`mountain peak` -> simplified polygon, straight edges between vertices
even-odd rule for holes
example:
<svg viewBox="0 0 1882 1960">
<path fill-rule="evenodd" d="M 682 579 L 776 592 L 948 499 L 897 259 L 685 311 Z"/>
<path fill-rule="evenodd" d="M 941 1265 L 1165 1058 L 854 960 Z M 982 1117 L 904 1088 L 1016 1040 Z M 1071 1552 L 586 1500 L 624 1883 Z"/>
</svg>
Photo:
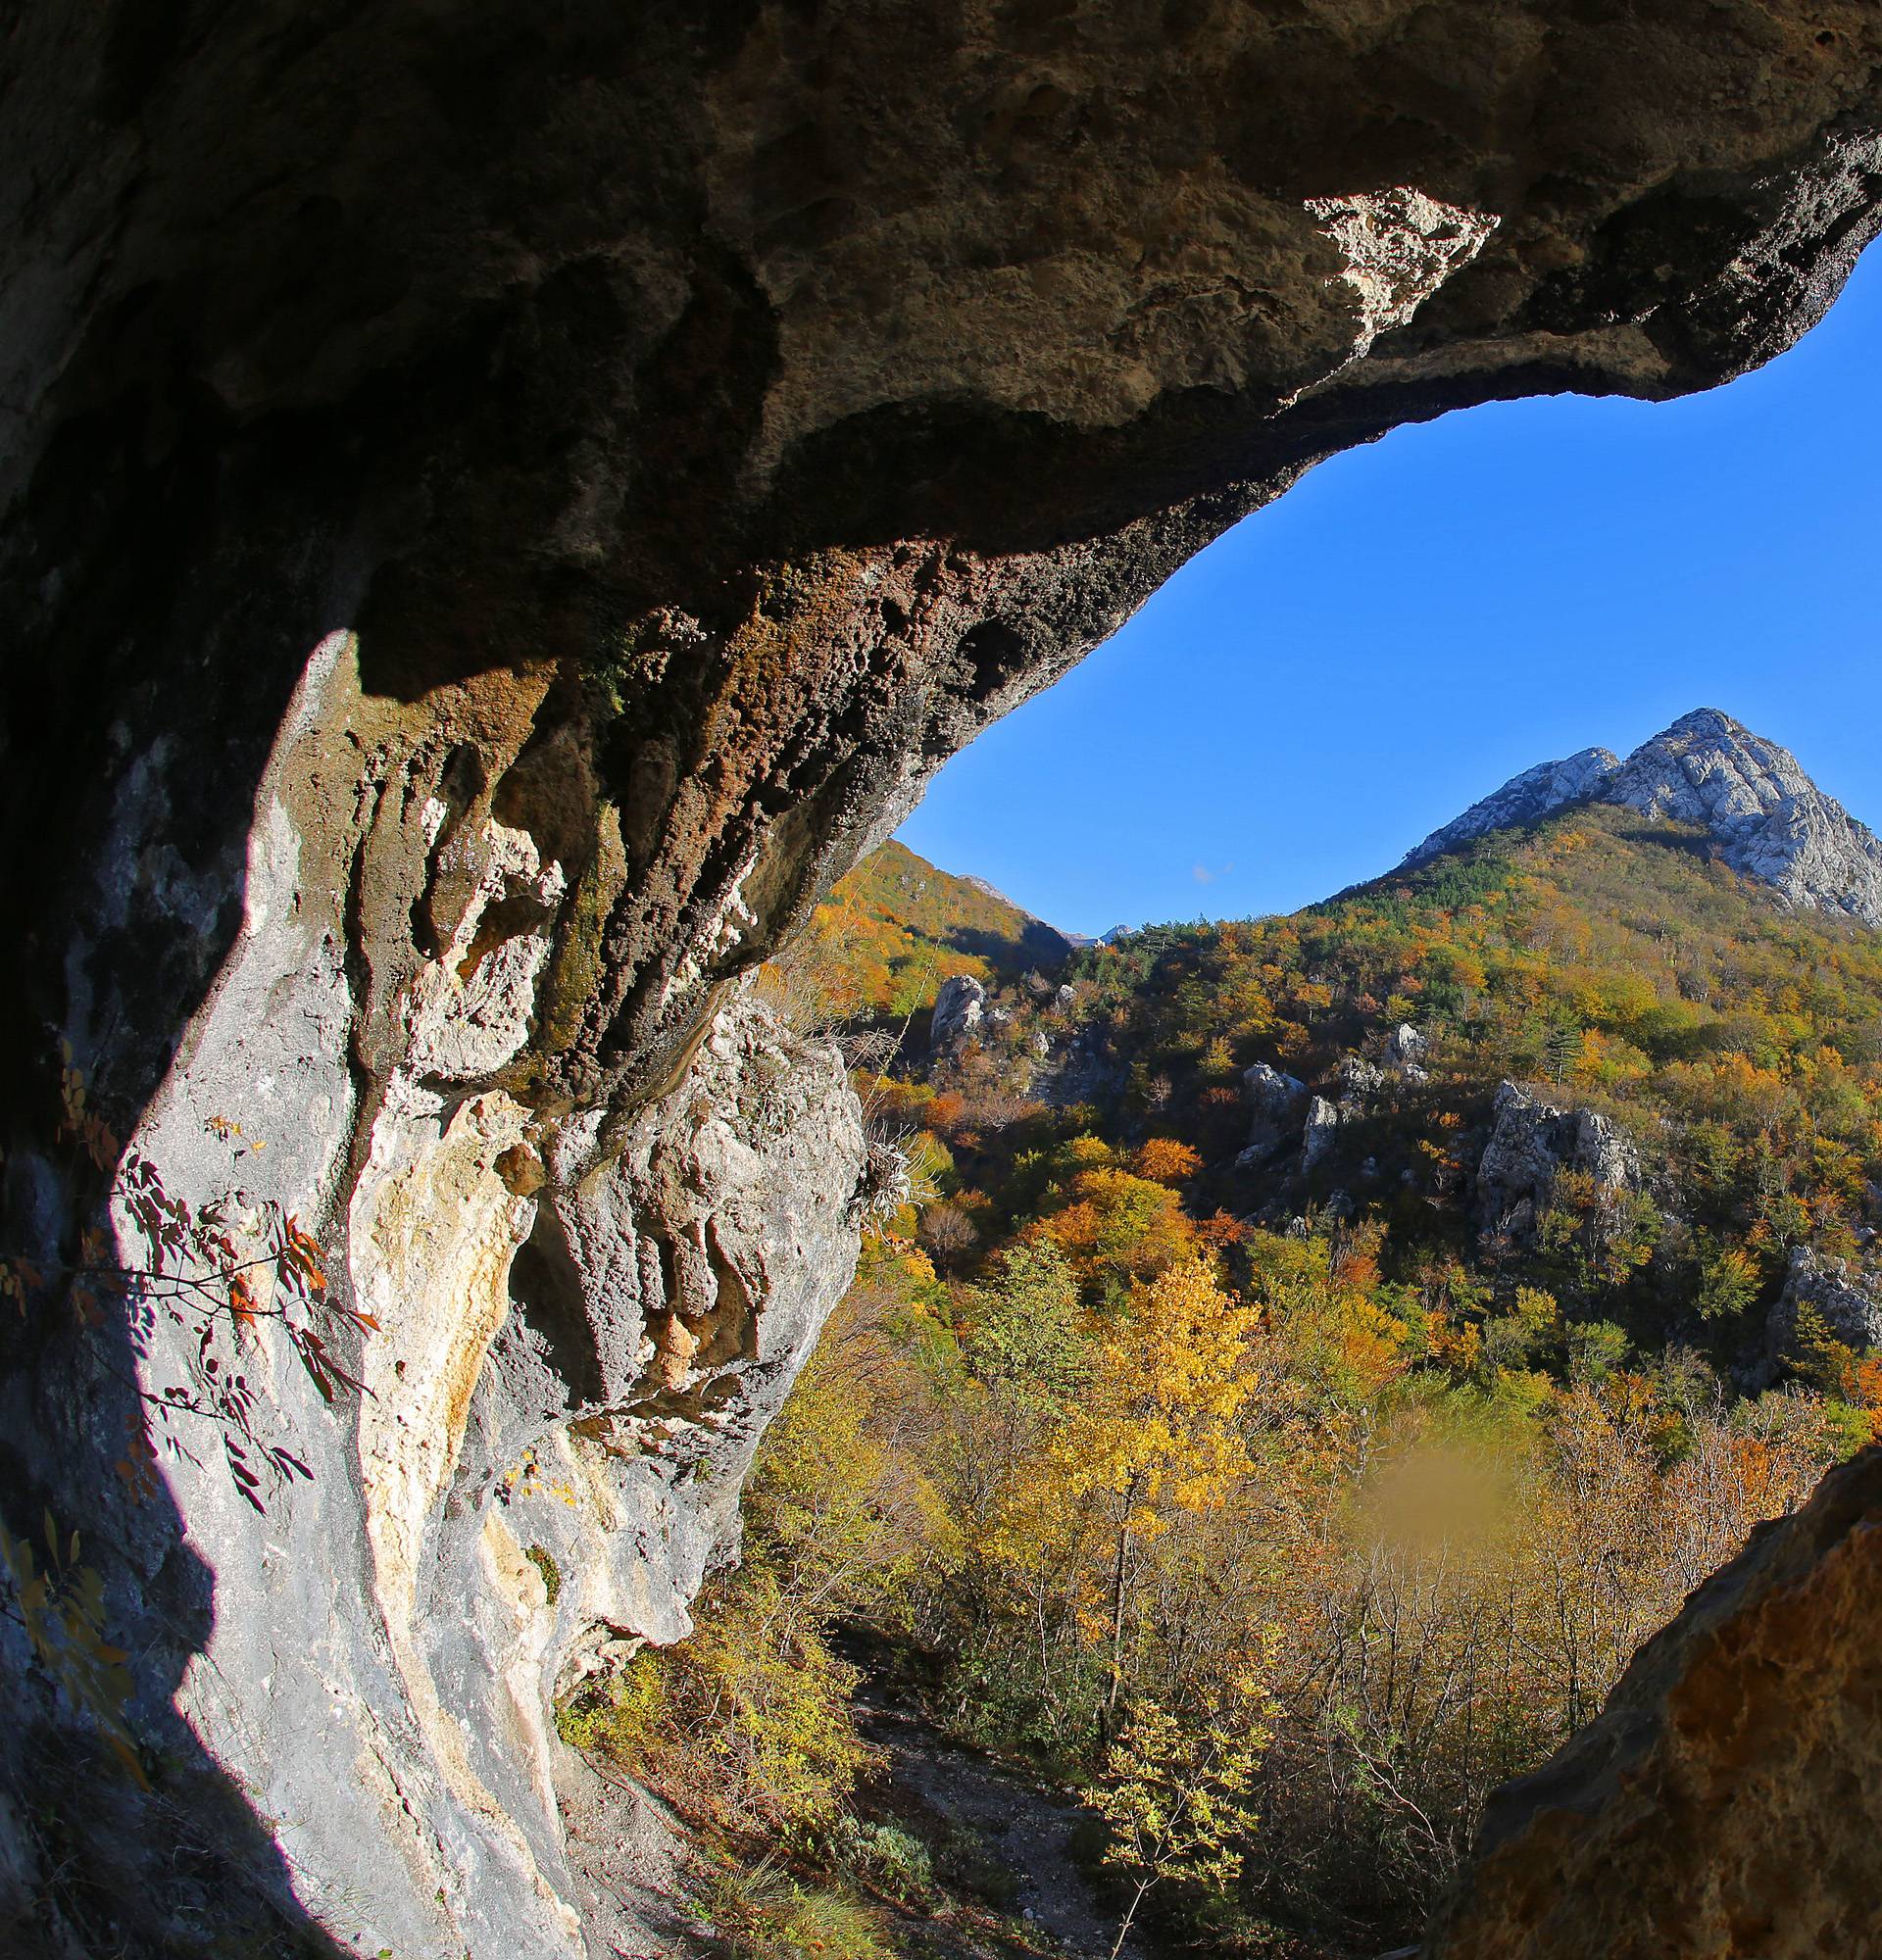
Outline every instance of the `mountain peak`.
<svg viewBox="0 0 1882 1960">
<path fill-rule="evenodd" d="M 1882 926 L 1882 842 L 1812 782 L 1790 752 L 1752 731 L 1720 709 L 1702 708 L 1685 714 L 1621 760 L 1599 747 L 1521 773 L 1409 853 L 1403 868 L 1411 868 L 1493 830 L 1532 824 L 1577 803 L 1598 802 L 1628 808 L 1649 818 L 1690 824 L 1709 833 L 1723 860 L 1744 875 L 1774 887 L 1792 904 L 1851 915 L 1872 926 Z"/>
<path fill-rule="evenodd" d="M 1674 739 L 1695 740 L 1741 741 L 1751 736 L 1751 731 L 1724 711 L 1715 708 L 1705 707 L 1689 711 L 1652 740 L 1659 742 Z"/>
</svg>

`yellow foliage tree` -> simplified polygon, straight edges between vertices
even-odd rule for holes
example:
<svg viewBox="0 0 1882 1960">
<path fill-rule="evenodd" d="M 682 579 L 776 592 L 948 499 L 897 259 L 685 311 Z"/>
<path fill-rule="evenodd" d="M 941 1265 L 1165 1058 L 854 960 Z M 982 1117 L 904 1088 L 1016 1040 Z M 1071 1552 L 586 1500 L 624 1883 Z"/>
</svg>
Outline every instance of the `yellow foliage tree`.
<svg viewBox="0 0 1882 1960">
<path fill-rule="evenodd" d="M 1134 1550 L 1166 1532 L 1172 1511 L 1203 1511 L 1219 1505 L 1249 1461 L 1234 1421 L 1250 1393 L 1243 1367 L 1260 1316 L 1223 1292 L 1207 1263 L 1198 1258 L 1133 1290 L 1123 1310 L 1112 1319 L 1093 1344 L 1090 1379 L 1069 1419 L 1056 1432 L 1046 1467 L 1048 1480 L 1066 1502 L 1098 1513 L 1111 1556 L 1106 1607 L 1109 1682 L 1105 1707 L 1108 1721 L 1114 1715 L 1122 1684 L 1122 1654 Z"/>
</svg>

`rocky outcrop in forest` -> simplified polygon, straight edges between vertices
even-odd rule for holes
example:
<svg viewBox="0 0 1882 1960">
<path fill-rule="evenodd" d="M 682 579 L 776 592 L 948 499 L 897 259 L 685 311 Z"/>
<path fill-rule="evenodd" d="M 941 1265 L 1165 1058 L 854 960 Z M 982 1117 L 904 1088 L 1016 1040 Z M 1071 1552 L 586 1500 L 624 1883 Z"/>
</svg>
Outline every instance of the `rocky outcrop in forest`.
<svg viewBox="0 0 1882 1960">
<path fill-rule="evenodd" d="M 589 1642 L 677 1633 L 753 1435 L 846 1275 L 861 1144 L 840 1070 L 739 1004 L 736 988 L 955 749 L 1102 641 L 1186 557 L 1329 455 L 1406 420 L 1539 390 L 1678 395 L 1770 358 L 1820 316 L 1879 221 L 1882 29 L 1863 8 L 1468 11 L 1016 6 L 993 16 L 890 6 L 319 11 L 264 0 L 246 9 L 121 4 L 25 15 L 0 50 L 1 585 L 7 610 L 5 1256 L 22 1298 L 0 1351 L 9 1544 L 46 1513 L 81 1532 L 96 1614 L 132 1675 L 78 1715 L 14 1619 L 0 1633 L 14 1706 L 0 1750 L 3 1908 L 49 1944 L 142 1952 L 343 1942 L 405 1953 L 580 1954 L 586 1939 L 538 1755 L 550 1685 Z M 97 1745 L 115 1707 L 146 1790 Z M 186 1453 L 145 1456 L 156 1396 Z"/>
<path fill-rule="evenodd" d="M 1477 1203 L 1486 1228 L 1521 1235 L 1531 1233 L 1562 1171 L 1585 1175 L 1598 1191 L 1633 1189 L 1642 1181 L 1639 1154 L 1633 1143 L 1610 1118 L 1593 1110 L 1550 1103 L 1515 1082 L 1499 1086 L 1493 1104 L 1493 1126 L 1476 1171 Z"/>
<path fill-rule="evenodd" d="M 1766 1327 L 1766 1367 L 1774 1374 L 1780 1361 L 1795 1354 L 1805 1314 L 1815 1314 L 1818 1331 L 1861 1353 L 1882 1348 L 1882 1282 L 1864 1270 L 1861 1265 L 1798 1245 L 1789 1252 L 1783 1290 L 1769 1312 Z"/>
</svg>

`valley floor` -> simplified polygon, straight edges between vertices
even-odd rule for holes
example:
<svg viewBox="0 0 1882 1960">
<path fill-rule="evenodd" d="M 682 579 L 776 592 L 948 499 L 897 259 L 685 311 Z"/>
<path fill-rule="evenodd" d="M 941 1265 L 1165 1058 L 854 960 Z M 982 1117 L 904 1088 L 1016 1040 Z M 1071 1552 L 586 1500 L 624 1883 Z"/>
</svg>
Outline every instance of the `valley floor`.
<svg viewBox="0 0 1882 1960">
<path fill-rule="evenodd" d="M 570 1752 L 559 1795 L 570 1855 L 589 1896 L 588 1931 L 616 1960 L 764 1960 L 814 1953 L 844 1960 L 1110 1960 L 1118 1915 L 1088 1863 L 1094 1819 L 1071 1793 L 952 1741 L 887 1680 L 865 1673 L 849 1708 L 854 1727 L 875 1760 L 859 1792 L 858 1813 L 907 1847 L 918 1847 L 919 1868 L 904 1884 L 821 1846 L 730 1832 L 685 1818 L 615 1764 Z M 1155 1960 L 1156 1950 L 1133 1934 L 1121 1960 Z"/>
<path fill-rule="evenodd" d="M 1091 1813 L 1065 1791 L 1031 1780 L 950 1741 L 928 1722 L 870 1683 L 858 1693 L 859 1731 L 886 1757 L 886 1786 L 891 1798 L 979 1841 L 986 1857 L 1011 1876 L 1016 1886 L 1011 1910 L 1074 1960 L 1105 1960 L 1111 1953 L 1118 1915 L 1100 1894 L 1077 1851 L 1081 1827 L 1090 1828 Z M 1122 1949 L 1126 1960 L 1148 1960 L 1148 1951 L 1134 1936 Z"/>
</svg>

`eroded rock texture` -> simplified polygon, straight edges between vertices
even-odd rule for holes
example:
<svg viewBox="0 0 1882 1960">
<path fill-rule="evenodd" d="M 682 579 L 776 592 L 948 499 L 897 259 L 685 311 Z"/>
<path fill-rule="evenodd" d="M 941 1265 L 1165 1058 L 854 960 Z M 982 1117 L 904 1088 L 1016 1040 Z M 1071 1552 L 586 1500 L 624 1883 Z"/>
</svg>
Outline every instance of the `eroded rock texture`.
<svg viewBox="0 0 1882 1960">
<path fill-rule="evenodd" d="M 1882 1781 L 1882 1661 L 1873 1633 L 1882 1609 L 1882 1451 L 1833 1472 L 1795 1519 L 1759 1528 L 1746 1553 L 1697 1592 L 1679 1618 L 1639 1652 L 1601 1715 L 1543 1769 L 1493 1796 L 1465 1883 L 1442 1912 L 1424 1950 L 1427 1960 L 1658 1960 L 1664 1955 L 1863 1956 L 1880 1948 L 1874 1889 Z"/>
<path fill-rule="evenodd" d="M 459 808 L 403 803 L 400 835 L 436 937 L 386 1001 L 377 1070 L 357 1060 L 371 974 L 347 970 L 355 896 L 284 803 L 332 753 L 353 753 L 368 717 L 351 638 L 326 646 L 264 780 L 237 943 L 136 1137 L 176 1197 L 241 1229 L 271 1200 L 324 1220 L 331 1283 L 378 1327 L 349 1357 L 363 1388 L 329 1413 L 273 1324 L 213 1351 L 262 1386 L 262 1433 L 302 1455 L 312 1477 L 265 1479 L 259 1517 L 227 1471 L 213 1426 L 173 1422 L 185 1453 L 164 1461 L 168 1499 L 119 1505 L 113 1614 L 147 1642 L 139 1670 L 214 1758 L 267 1822 L 285 1868 L 237 1885 L 220 1866 L 222 1821 L 197 1817 L 211 1763 L 166 1765 L 155 1815 L 84 1846 L 95 1889 L 84 1933 L 124 1932 L 137 1947 L 287 1940 L 291 1891 L 326 1931 L 370 1953 L 581 1953 L 586 1901 L 564 1860 L 553 1784 L 552 1695 L 602 1647 L 682 1638 L 708 1561 L 735 1549 L 737 1494 L 758 1441 L 853 1271 L 866 1153 L 860 1110 L 836 1053 L 802 1042 L 744 991 L 725 997 L 668 1097 L 631 1109 L 560 1110 L 508 1071 L 542 1012 L 563 869 L 474 794 Z M 132 1417 L 114 1355 L 93 1331 L 41 1361 L 29 1420 L 52 1439 L 82 1410 L 94 1452 L 34 1466 L 64 1519 L 95 1524 Z M 203 1363 L 190 1328 L 145 1312 L 128 1362 L 152 1389 L 200 1387 Z M 330 841 L 363 852 L 396 783 L 378 782 Z M 42 1741 L 12 1738 L 13 1788 L 41 1790 L 49 1769 Z M 121 1204 L 115 1222 L 124 1264 L 151 1264 L 149 1237 Z M 197 1868 L 178 1883 L 179 1831 Z"/>
<path fill-rule="evenodd" d="M 35 1912 L 55 1866 L 83 1938 L 115 1948 L 333 1936 L 408 1953 L 580 1952 L 582 1902 L 561 1862 L 540 1749 L 546 1686 L 585 1640 L 675 1633 L 753 1435 L 844 1276 L 861 1142 L 836 1069 L 731 1003 L 737 982 L 955 748 L 1109 634 L 1182 559 L 1323 456 L 1401 422 L 1493 397 L 1570 387 L 1662 396 L 1716 382 L 1780 350 L 1821 312 L 1877 223 L 1882 24 L 1868 5 L 1244 6 L 1225 0 L 629 7 L 123 0 L 24 12 L 0 50 L 0 596 L 5 600 L 6 1249 L 60 1272 L 103 1196 L 61 1127 L 60 1048 L 179 1198 L 244 1233 L 273 1200 L 319 1237 L 337 1291 L 380 1329 L 340 1356 L 370 1391 L 326 1410 L 264 1330 L 247 1354 L 267 1413 L 314 1468 L 255 1520 L 208 1446 L 134 1502 L 114 1474 L 137 1401 L 191 1368 L 173 1329 L 81 1325 L 49 1298 L 5 1322 L 0 1415 L 7 1518 L 80 1523 L 142 1686 L 133 1716 L 165 1777 L 155 1794 L 72 1792 L 83 1735 L 1 1632 L 21 1713 L 0 1738 L 7 1788 L 97 1822 L 68 1842 L 0 1813 L 0 1873 Z M 572 1578 L 550 1615 L 527 1547 L 554 1539 Z"/>
</svg>

